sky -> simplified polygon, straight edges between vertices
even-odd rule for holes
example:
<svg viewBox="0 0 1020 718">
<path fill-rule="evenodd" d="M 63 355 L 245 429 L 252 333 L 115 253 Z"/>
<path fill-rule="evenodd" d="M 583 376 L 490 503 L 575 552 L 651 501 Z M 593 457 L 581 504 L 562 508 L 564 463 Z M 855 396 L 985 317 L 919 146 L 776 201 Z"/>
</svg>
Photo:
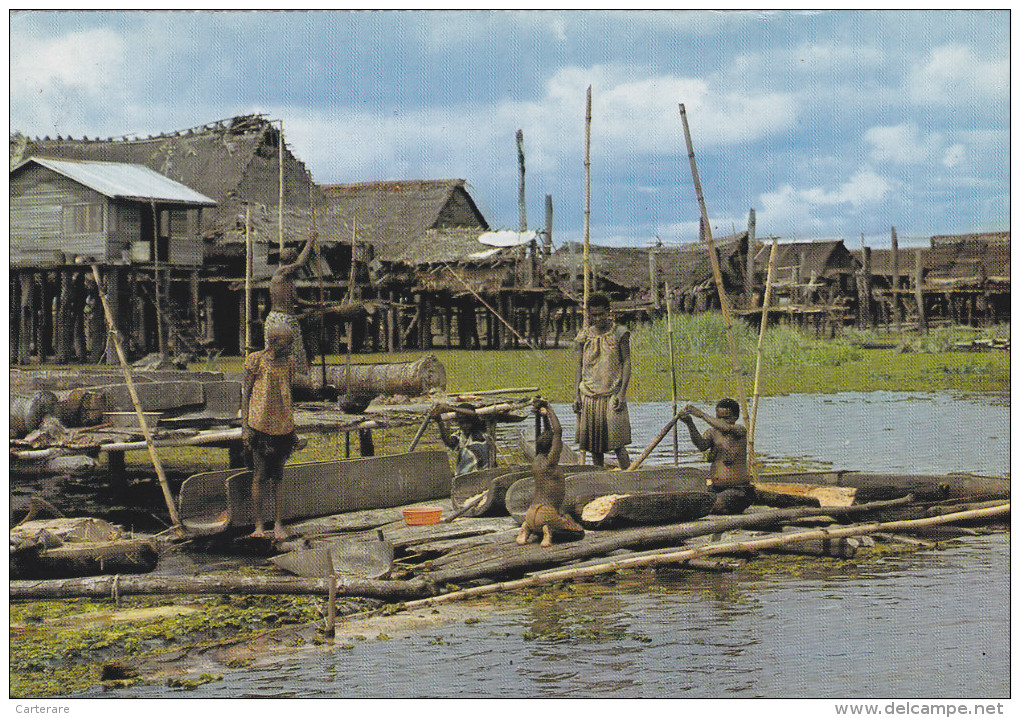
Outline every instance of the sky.
<svg viewBox="0 0 1020 718">
<path fill-rule="evenodd" d="M 756 211 L 756 236 L 794 240 L 842 238 L 850 248 L 889 246 L 893 226 L 902 245 L 924 245 L 931 235 L 1009 230 L 1009 11 L 432 11 L 289 12 L 23 11 L 10 14 L 10 130 L 33 136 L 148 136 L 254 112 L 282 121 L 287 144 L 320 184 L 403 179 L 463 179 L 489 225 L 498 230 L 519 228 L 517 130 L 524 131 L 528 228 L 544 227 L 546 194 L 554 200 L 554 244 L 583 239 L 585 223 L 585 95 L 592 89 L 589 234 L 592 244 L 627 246 L 697 241 L 700 212 L 678 107 L 684 104 L 708 215 L 715 237 L 746 229 L 750 208 Z"/>
</svg>

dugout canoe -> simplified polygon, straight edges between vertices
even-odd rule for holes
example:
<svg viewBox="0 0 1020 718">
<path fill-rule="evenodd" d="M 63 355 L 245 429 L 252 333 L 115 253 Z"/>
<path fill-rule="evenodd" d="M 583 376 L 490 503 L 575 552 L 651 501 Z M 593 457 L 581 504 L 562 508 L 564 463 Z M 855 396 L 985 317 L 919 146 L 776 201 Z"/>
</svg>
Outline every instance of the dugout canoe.
<svg viewBox="0 0 1020 718">
<path fill-rule="evenodd" d="M 452 472 L 447 452 L 442 451 L 418 451 L 410 453 L 339 461 L 286 464 L 280 492 L 282 517 L 285 522 L 361 510 L 393 507 L 442 498 L 449 495 Z M 251 471 L 229 469 L 197 474 L 184 481 L 179 494 L 179 515 L 186 530 L 193 535 L 215 535 L 234 528 L 253 527 L 254 512 L 251 500 Z M 266 520 L 271 521 L 273 508 L 267 500 L 264 510 Z"/>
<path fill-rule="evenodd" d="M 467 517 L 477 517 L 489 515 L 507 515 L 505 497 L 509 487 L 519 480 L 532 475 L 532 467 L 528 465 L 513 465 L 515 466 L 493 468 L 454 476 L 452 480 L 451 503 L 455 511 L 473 501 L 477 502 L 461 515 Z M 599 470 L 599 467 L 587 465 L 567 465 L 561 467 L 567 476 L 579 473 Z M 481 500 L 477 498 L 482 493 Z"/>
<path fill-rule="evenodd" d="M 577 506 L 579 502 L 587 503 L 600 496 L 619 494 L 702 492 L 708 491 L 706 470 L 694 467 L 655 466 L 631 471 L 582 471 L 566 475 L 563 508 L 579 519 L 580 510 Z M 533 498 L 535 487 L 533 476 L 526 476 L 515 482 L 507 491 L 505 502 L 508 513 L 518 522 L 522 522 Z"/>
<path fill-rule="evenodd" d="M 898 498 L 912 494 L 919 500 L 932 501 L 960 499 L 978 501 L 1010 498 L 1010 482 L 1009 478 L 991 477 L 963 473 L 939 475 L 876 473 L 838 470 L 838 471 L 779 473 L 762 473 L 758 479 L 758 487 L 767 491 L 774 490 L 770 485 L 795 484 L 807 484 L 830 487 L 840 487 L 854 490 L 853 502 L 858 504 Z"/>
</svg>

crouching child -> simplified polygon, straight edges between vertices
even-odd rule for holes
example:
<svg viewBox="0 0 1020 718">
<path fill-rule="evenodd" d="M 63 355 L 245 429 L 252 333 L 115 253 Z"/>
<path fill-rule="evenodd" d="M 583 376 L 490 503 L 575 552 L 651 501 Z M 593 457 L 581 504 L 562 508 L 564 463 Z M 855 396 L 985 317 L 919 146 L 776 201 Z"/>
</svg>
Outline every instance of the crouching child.
<svg viewBox="0 0 1020 718">
<path fill-rule="evenodd" d="M 583 536 L 584 530 L 570 515 L 562 511 L 565 494 L 565 476 L 558 463 L 562 449 L 562 430 L 559 420 L 547 400 L 536 398 L 533 403 L 535 413 L 547 416 L 549 428 L 541 433 L 536 440 L 536 454 L 533 460 L 533 472 L 535 484 L 535 494 L 517 537 L 517 544 L 526 545 L 533 534 L 541 533 L 542 537 L 540 545 L 545 548 L 551 546 L 555 534 L 568 534 L 572 538 Z"/>
</svg>

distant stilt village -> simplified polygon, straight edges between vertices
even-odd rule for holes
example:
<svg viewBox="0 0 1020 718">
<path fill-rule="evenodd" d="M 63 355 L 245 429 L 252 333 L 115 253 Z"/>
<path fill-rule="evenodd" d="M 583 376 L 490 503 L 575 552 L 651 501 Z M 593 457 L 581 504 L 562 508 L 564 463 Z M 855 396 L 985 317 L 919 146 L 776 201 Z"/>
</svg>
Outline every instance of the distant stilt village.
<svg viewBox="0 0 1020 718">
<path fill-rule="evenodd" d="M 528 230 L 521 173 L 521 221 L 517 230 L 497 230 L 482 216 L 463 179 L 422 179 L 319 186 L 285 144 L 281 123 L 254 114 L 144 138 L 28 138 L 15 132 L 10 138 L 10 364 L 116 363 L 94 277 L 98 275 L 131 359 L 154 353 L 203 359 L 262 346 L 262 322 L 269 309 L 268 281 L 285 247 L 300 248 L 315 233 L 319 248 L 296 285 L 304 307 L 301 326 L 310 355 L 452 348 L 483 349 L 562 346 L 581 327 L 582 246 L 573 242 L 554 248 L 554 197 L 546 194 L 542 229 Z M 926 327 L 942 323 L 986 325 L 1010 320 L 1009 232 L 931 237 L 928 247 L 900 247 L 892 226 L 891 249 L 852 248 L 844 239 L 788 242 L 779 239 L 769 320 L 789 322 L 828 336 L 846 328 Z M 593 288 L 610 296 L 617 319 L 633 323 L 665 316 L 667 302 L 678 312 L 697 313 L 719 306 L 706 242 L 628 248 L 590 245 Z M 757 236 L 753 208 L 745 229 L 714 240 L 729 302 L 735 313 L 757 324 L 773 238 Z"/>
</svg>

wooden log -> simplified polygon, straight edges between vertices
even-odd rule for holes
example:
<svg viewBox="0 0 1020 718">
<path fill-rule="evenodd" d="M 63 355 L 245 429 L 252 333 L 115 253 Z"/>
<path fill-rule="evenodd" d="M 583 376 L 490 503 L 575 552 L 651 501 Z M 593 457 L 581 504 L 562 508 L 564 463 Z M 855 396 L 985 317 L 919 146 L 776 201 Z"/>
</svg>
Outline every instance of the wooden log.
<svg viewBox="0 0 1020 718">
<path fill-rule="evenodd" d="M 429 578 L 436 583 L 464 581 L 493 575 L 562 564 L 571 561 L 601 556 L 618 549 L 653 548 L 675 543 L 698 536 L 709 535 L 735 529 L 758 529 L 776 526 L 802 518 L 822 515 L 847 517 L 904 506 L 910 502 L 910 496 L 888 501 L 882 501 L 845 507 L 782 509 L 751 514 L 713 517 L 685 523 L 617 530 L 595 542 L 585 542 L 569 544 L 557 544 L 549 548 L 518 552 L 500 557 L 498 566 L 485 561 L 469 567 L 452 567 L 431 573 Z"/>
<path fill-rule="evenodd" d="M 370 392 L 378 395 L 402 394 L 412 396 L 419 396 L 437 388 L 445 391 L 447 382 L 445 367 L 433 354 L 427 354 L 413 362 L 337 365 L 327 367 L 325 383 L 338 388 L 342 392 Z"/>
<path fill-rule="evenodd" d="M 117 575 L 113 576 L 31 581 L 10 581 L 10 600 L 73 598 L 78 597 L 104 598 L 111 596 L 114 590 L 121 595 L 329 595 L 330 581 L 326 578 L 246 576 L 136 576 Z M 337 594 L 344 596 L 356 596 L 386 599 L 400 599 L 425 596 L 433 591 L 425 580 L 400 581 L 341 578 L 337 580 Z"/>
<path fill-rule="evenodd" d="M 708 514 L 715 502 L 715 495 L 708 492 L 673 492 L 664 491 L 635 494 L 614 494 L 592 497 L 584 497 L 579 500 L 571 513 L 580 516 L 582 525 L 589 529 L 605 529 L 621 525 L 650 525 L 694 520 Z"/>
<path fill-rule="evenodd" d="M 759 551 L 808 540 L 829 539 L 866 535 L 884 531 L 908 530 L 979 518 L 985 519 L 1009 514 L 1009 504 L 999 507 L 910 521 L 899 521 L 867 524 L 839 529 L 823 529 L 791 533 L 754 541 L 712 543 L 701 547 L 658 555 L 619 560 L 582 568 L 552 571 L 528 578 L 476 587 L 406 603 L 404 607 L 409 610 L 452 600 L 458 600 L 561 581 L 585 578 L 637 567 L 683 562 L 708 555 L 726 554 L 736 552 Z"/>
</svg>

